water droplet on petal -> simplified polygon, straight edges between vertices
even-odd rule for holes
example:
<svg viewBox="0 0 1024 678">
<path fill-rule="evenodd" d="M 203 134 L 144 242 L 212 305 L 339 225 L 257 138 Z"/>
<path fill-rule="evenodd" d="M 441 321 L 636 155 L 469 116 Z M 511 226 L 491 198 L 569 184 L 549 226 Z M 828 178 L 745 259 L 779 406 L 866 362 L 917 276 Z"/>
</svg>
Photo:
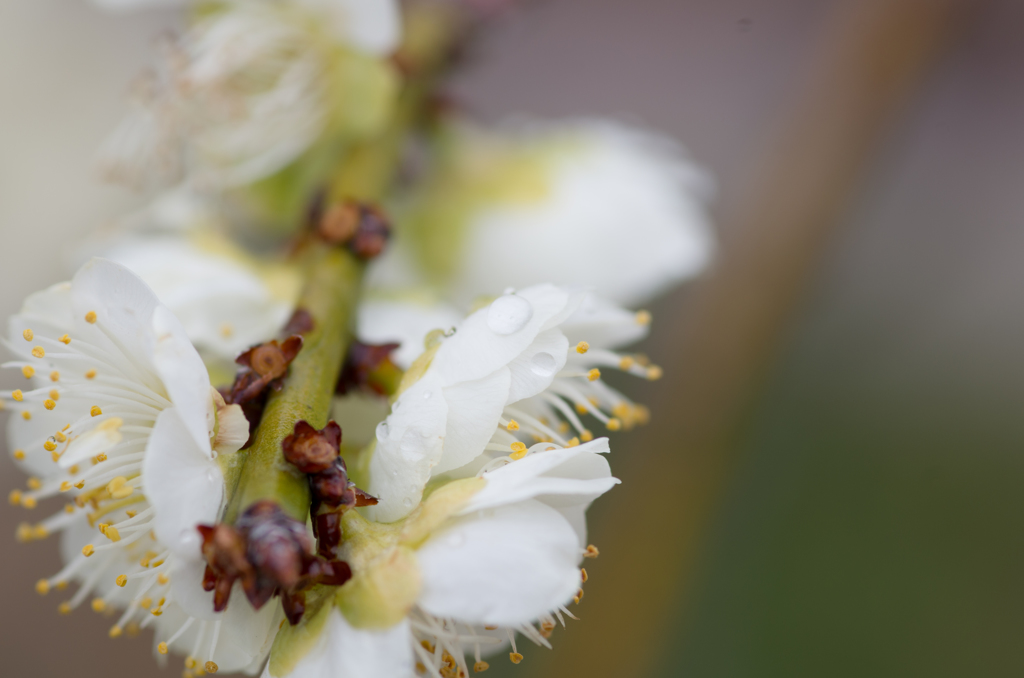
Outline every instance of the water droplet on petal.
<svg viewBox="0 0 1024 678">
<path fill-rule="evenodd" d="M 378 440 L 382 442 L 386 440 L 388 436 L 389 432 L 389 428 L 387 422 L 383 421 L 378 424 L 376 428 L 376 436 Z"/>
<path fill-rule="evenodd" d="M 408 507 L 412 506 L 412 499 L 408 497 L 405 497 L 402 501 L 403 506 Z"/>
<path fill-rule="evenodd" d="M 488 310 L 487 323 L 489 329 L 499 335 L 507 335 L 515 333 L 525 327 L 532 317 L 533 312 L 532 305 L 524 298 L 513 295 L 504 295 L 493 302 Z"/>
<path fill-rule="evenodd" d="M 541 352 L 534 355 L 530 363 L 531 369 L 537 375 L 545 377 L 552 375 L 557 370 L 557 362 L 553 355 L 545 352 Z"/>
<path fill-rule="evenodd" d="M 428 400 L 432 397 L 432 393 L 428 391 L 423 394 L 423 398 L 424 400 Z"/>
</svg>

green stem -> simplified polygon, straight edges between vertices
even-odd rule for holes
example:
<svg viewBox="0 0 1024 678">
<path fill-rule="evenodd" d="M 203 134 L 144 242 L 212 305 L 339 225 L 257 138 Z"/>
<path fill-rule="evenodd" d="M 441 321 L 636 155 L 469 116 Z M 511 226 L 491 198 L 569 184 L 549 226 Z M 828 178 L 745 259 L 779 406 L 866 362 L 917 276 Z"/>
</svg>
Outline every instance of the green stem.
<svg viewBox="0 0 1024 678">
<path fill-rule="evenodd" d="M 296 422 L 304 420 L 319 430 L 326 425 L 335 388 L 350 337 L 349 325 L 355 308 L 363 267 L 347 250 L 314 241 L 303 259 L 309 273 L 298 305 L 313 317 L 313 329 L 305 335 L 303 347 L 292 363 L 283 389 L 269 396 L 253 445 L 249 448 L 236 491 L 226 519 L 232 522 L 243 509 L 262 499 L 274 499 L 292 517 L 305 521 L 310 502 L 307 478 L 283 458 L 282 441 L 292 433 Z"/>
<path fill-rule="evenodd" d="M 318 429 L 326 425 L 336 385 L 350 338 L 350 326 L 357 300 L 363 268 L 346 249 L 312 241 L 305 252 L 306 284 L 297 306 L 309 312 L 314 320 L 313 330 L 304 336 L 304 346 L 292 363 L 282 391 L 270 395 L 252 445 L 247 451 L 235 490 L 224 517 L 229 524 L 257 500 L 270 499 L 278 502 L 288 515 L 305 523 L 311 502 L 306 476 L 284 460 L 281 441 L 292 433 L 298 420 L 305 420 Z M 416 75 L 408 80 L 389 125 L 379 136 L 351 149 L 331 180 L 331 198 L 378 202 L 383 198 L 394 180 L 403 144 L 410 129 L 419 121 L 424 106 L 458 28 L 451 14 L 437 11 L 407 15 L 404 56 Z"/>
</svg>

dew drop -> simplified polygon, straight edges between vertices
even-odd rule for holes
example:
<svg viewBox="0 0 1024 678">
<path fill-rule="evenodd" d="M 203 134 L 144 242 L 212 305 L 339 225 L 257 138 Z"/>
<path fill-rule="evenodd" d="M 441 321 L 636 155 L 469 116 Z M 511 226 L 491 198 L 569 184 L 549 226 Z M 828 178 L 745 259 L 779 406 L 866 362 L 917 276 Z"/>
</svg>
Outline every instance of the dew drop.
<svg viewBox="0 0 1024 678">
<path fill-rule="evenodd" d="M 530 366 L 532 371 L 537 375 L 545 377 L 552 375 L 555 371 L 557 367 L 557 363 L 554 357 L 549 353 L 541 352 L 534 355 L 531 360 Z"/>
<path fill-rule="evenodd" d="M 525 327 L 532 317 L 533 311 L 532 306 L 529 301 L 521 297 L 509 294 L 498 298 L 491 305 L 488 311 L 487 324 L 490 330 L 500 335 L 507 335 L 515 333 Z"/>
<path fill-rule="evenodd" d="M 383 421 L 378 424 L 376 428 L 376 436 L 378 440 L 382 442 L 386 440 L 388 436 L 389 432 L 389 428 L 387 422 Z"/>
<path fill-rule="evenodd" d="M 424 400 L 428 400 L 432 397 L 432 393 L 429 391 L 428 391 L 423 394 L 423 398 Z"/>
<path fill-rule="evenodd" d="M 404 506 L 409 508 L 412 504 L 412 499 L 408 497 L 407 497 L 402 500 L 403 507 Z"/>
</svg>

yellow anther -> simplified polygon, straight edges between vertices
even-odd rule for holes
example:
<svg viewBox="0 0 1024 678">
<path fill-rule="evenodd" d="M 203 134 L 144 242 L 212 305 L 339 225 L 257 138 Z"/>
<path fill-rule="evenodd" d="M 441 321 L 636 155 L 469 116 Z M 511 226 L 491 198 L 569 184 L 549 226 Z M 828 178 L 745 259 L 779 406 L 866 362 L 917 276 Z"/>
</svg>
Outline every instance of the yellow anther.
<svg viewBox="0 0 1024 678">
<path fill-rule="evenodd" d="M 27 421 L 31 420 L 32 416 L 31 412 L 27 411 L 23 411 L 21 414 L 22 418 Z"/>
<path fill-rule="evenodd" d="M 45 579 L 41 579 L 36 583 L 35 588 L 36 592 L 42 595 L 46 595 L 50 590 L 50 583 Z"/>
<path fill-rule="evenodd" d="M 42 483 L 40 479 L 35 477 L 30 477 L 27 481 L 27 485 L 30 489 L 34 490 L 38 490 L 42 487 Z"/>
<path fill-rule="evenodd" d="M 589 350 L 590 346 L 588 342 L 584 341 L 580 341 L 576 346 L 576 352 L 579 354 L 585 354 Z"/>
<path fill-rule="evenodd" d="M 589 430 L 584 429 L 580 435 L 580 439 L 584 442 L 589 442 L 593 440 L 593 433 Z"/>
<path fill-rule="evenodd" d="M 578 437 L 574 437 L 567 441 L 566 446 L 567 448 L 575 447 L 580 445 L 580 441 Z"/>
<path fill-rule="evenodd" d="M 632 413 L 632 409 L 629 404 L 625 402 L 621 402 L 612 407 L 612 414 L 617 417 L 625 419 L 629 417 Z"/>
<path fill-rule="evenodd" d="M 219 330 L 222 337 L 227 338 L 231 337 L 234 331 L 232 325 L 229 323 L 224 323 L 220 326 Z"/>
<path fill-rule="evenodd" d="M 60 341 L 66 345 L 67 345 L 71 342 L 71 338 L 68 334 L 64 334 L 59 338 L 59 342 Z"/>
<path fill-rule="evenodd" d="M 204 664 L 204 668 L 206 672 L 211 674 L 216 673 L 219 669 L 218 665 L 212 661 L 208 661 Z"/>
<path fill-rule="evenodd" d="M 166 655 L 168 652 L 168 647 L 166 642 L 160 642 L 157 647 L 158 654 Z"/>
<path fill-rule="evenodd" d="M 60 492 L 69 492 L 72 488 L 72 484 L 68 481 L 63 481 L 59 487 Z"/>
<path fill-rule="evenodd" d="M 57 590 L 65 590 L 68 586 L 68 582 L 66 580 L 58 582 L 56 586 Z"/>
<path fill-rule="evenodd" d="M 651 313 L 645 310 L 641 310 L 636 312 L 635 316 L 635 320 L 637 324 L 642 325 L 650 325 L 652 318 Z"/>
<path fill-rule="evenodd" d="M 574 603 L 579 604 L 582 599 L 584 595 L 583 589 L 579 589 L 575 597 L 574 598 Z"/>
<path fill-rule="evenodd" d="M 585 584 L 588 580 L 588 576 L 587 572 L 585 568 L 581 568 L 581 581 Z"/>
<path fill-rule="evenodd" d="M 64 509 L 66 513 L 71 514 L 75 512 L 75 506 L 72 504 L 67 504 Z"/>
<path fill-rule="evenodd" d="M 107 460 L 107 456 L 105 453 L 101 453 L 92 459 L 94 465 L 103 462 Z"/>
<path fill-rule="evenodd" d="M 575 405 L 575 409 L 578 414 L 585 414 L 589 411 L 588 410 L 582 403 L 576 403 Z"/>
<path fill-rule="evenodd" d="M 476 673 L 483 672 L 489 669 L 489 664 L 484 661 L 479 661 L 474 664 L 473 669 Z"/>
<path fill-rule="evenodd" d="M 185 660 L 184 664 L 187 669 L 192 669 L 197 666 L 197 662 L 192 656 L 188 656 Z"/>
<path fill-rule="evenodd" d="M 663 375 L 663 371 L 661 367 L 656 365 L 654 365 L 647 368 L 646 373 L 647 379 L 652 380 L 656 380 L 660 379 Z"/>
<path fill-rule="evenodd" d="M 81 481 L 75 484 L 74 487 L 78 489 L 83 489 L 85 484 L 85 480 L 81 480 Z"/>
<path fill-rule="evenodd" d="M 62 615 L 68 615 L 71 613 L 72 609 L 68 602 L 62 602 L 58 607 L 58 612 Z"/>
<path fill-rule="evenodd" d="M 26 379 L 34 377 L 35 372 L 34 367 L 27 365 L 22 368 L 23 375 Z"/>
<path fill-rule="evenodd" d="M 50 398 L 55 401 L 58 401 L 60 398 L 60 392 L 56 389 L 52 389 L 49 393 Z"/>
<path fill-rule="evenodd" d="M 94 417 L 102 415 L 102 410 L 99 406 L 95 405 L 90 408 L 90 416 Z"/>
<path fill-rule="evenodd" d="M 517 652 L 511 652 L 509 656 L 513 664 L 519 664 L 523 659 L 523 655 Z"/>
<path fill-rule="evenodd" d="M 17 460 L 22 460 L 26 457 L 24 450 L 18 449 L 13 452 L 13 457 Z"/>
<path fill-rule="evenodd" d="M 45 352 L 44 348 L 40 346 L 37 346 L 32 349 L 32 355 L 36 358 L 42 358 L 45 356 Z"/>
<path fill-rule="evenodd" d="M 165 573 L 159 573 L 157 580 L 160 585 L 166 585 L 169 581 L 169 576 Z"/>
<path fill-rule="evenodd" d="M 132 494 L 134 488 L 126 484 L 128 480 L 123 476 L 118 476 L 111 480 L 108 484 L 106 489 L 113 499 L 121 499 L 127 497 Z"/>
<path fill-rule="evenodd" d="M 119 625 L 115 625 L 110 628 L 109 633 L 109 637 L 113 639 L 122 636 L 123 630 Z"/>
<path fill-rule="evenodd" d="M 67 437 L 62 431 L 57 431 L 54 437 L 57 442 L 63 443 L 67 441 Z"/>
<path fill-rule="evenodd" d="M 511 419 L 506 427 L 508 431 L 514 431 L 519 430 L 520 426 L 514 419 Z"/>
<path fill-rule="evenodd" d="M 525 452 L 527 449 L 526 445 L 522 442 L 516 441 L 510 445 L 512 452 Z"/>
<path fill-rule="evenodd" d="M 26 341 L 30 341 L 34 338 L 34 334 L 32 330 L 28 328 L 22 331 L 23 337 Z"/>
<path fill-rule="evenodd" d="M 34 529 L 27 523 L 22 523 L 18 525 L 16 532 L 16 540 L 22 543 L 32 541 L 34 537 Z"/>
<path fill-rule="evenodd" d="M 52 410 L 56 407 L 56 402 L 52 399 L 47 399 L 43 402 L 44 406 L 47 410 Z"/>
<path fill-rule="evenodd" d="M 100 598 L 96 598 L 92 600 L 91 607 L 96 612 L 103 612 L 106 608 L 106 604 L 104 600 Z"/>
<path fill-rule="evenodd" d="M 619 368 L 623 370 L 628 370 L 636 363 L 635 359 L 631 356 L 623 356 L 620 360 L 619 364 Z"/>
<path fill-rule="evenodd" d="M 420 645 L 429 653 L 433 654 L 435 651 L 434 645 L 425 639 L 420 641 Z"/>
<path fill-rule="evenodd" d="M 22 491 L 15 489 L 10 492 L 9 497 L 9 503 L 13 506 L 20 505 L 22 498 Z"/>
<path fill-rule="evenodd" d="M 116 578 L 115 582 L 117 586 L 122 588 L 125 587 L 128 581 L 128 575 L 122 574 Z"/>
<path fill-rule="evenodd" d="M 583 554 L 584 558 L 597 558 L 599 555 L 599 551 L 597 547 L 591 544 L 587 546 L 587 548 Z"/>
<path fill-rule="evenodd" d="M 97 315 L 95 311 L 89 311 L 84 318 L 88 323 L 93 324 L 97 321 Z"/>
<path fill-rule="evenodd" d="M 52 382 L 56 382 L 60 379 L 59 371 L 52 371 L 50 374 L 50 378 Z"/>
<path fill-rule="evenodd" d="M 12 392 L 12 397 L 15 401 L 19 402 L 23 401 L 24 397 L 22 390 L 17 389 Z"/>
<path fill-rule="evenodd" d="M 486 625 L 484 626 L 485 630 L 497 630 L 499 627 L 496 625 Z"/>
<path fill-rule="evenodd" d="M 32 530 L 32 535 L 33 539 L 40 540 L 47 538 L 49 535 L 47 528 L 40 524 L 33 527 Z"/>
<path fill-rule="evenodd" d="M 85 373 L 85 377 L 90 380 L 96 377 L 97 373 L 98 372 L 94 369 L 90 369 Z"/>
<path fill-rule="evenodd" d="M 600 370 L 596 368 L 592 368 L 592 369 L 588 371 L 587 376 L 588 380 L 594 381 L 600 378 L 601 374 Z"/>
<path fill-rule="evenodd" d="M 126 514 L 129 519 L 133 518 L 137 515 L 137 511 L 130 510 L 126 510 Z"/>
<path fill-rule="evenodd" d="M 155 608 L 150 612 L 153 616 L 157 617 L 161 616 L 163 612 L 162 608 L 158 607 L 156 608 Z"/>
<path fill-rule="evenodd" d="M 139 603 L 141 608 L 145 609 L 149 609 L 152 605 L 152 597 L 144 597 Z"/>
<path fill-rule="evenodd" d="M 24 508 L 29 509 L 33 509 L 37 506 L 37 502 L 36 497 L 28 495 L 23 497 L 21 503 Z"/>
<path fill-rule="evenodd" d="M 619 431 L 622 427 L 622 422 L 616 418 L 612 418 L 607 422 L 606 426 L 609 430 L 614 431 Z"/>
<path fill-rule="evenodd" d="M 82 555 L 86 557 L 90 557 L 95 552 L 95 548 L 93 544 L 88 544 L 82 548 Z"/>
<path fill-rule="evenodd" d="M 109 526 L 104 532 L 105 536 L 113 542 L 117 542 L 121 540 L 121 537 L 118 530 L 114 526 Z"/>
</svg>

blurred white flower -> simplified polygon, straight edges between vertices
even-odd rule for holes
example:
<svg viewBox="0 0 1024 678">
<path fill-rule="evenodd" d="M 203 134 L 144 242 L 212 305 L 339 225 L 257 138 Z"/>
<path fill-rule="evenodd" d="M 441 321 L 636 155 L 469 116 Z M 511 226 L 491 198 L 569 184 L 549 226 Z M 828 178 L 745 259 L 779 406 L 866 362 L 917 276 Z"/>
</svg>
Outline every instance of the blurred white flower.
<svg viewBox="0 0 1024 678">
<path fill-rule="evenodd" d="M 132 111 L 100 151 L 100 166 L 111 179 L 134 185 L 162 184 L 188 177 L 194 184 L 209 189 L 237 187 L 269 177 L 300 158 L 317 141 L 329 152 L 338 141 L 377 130 L 392 102 L 396 87 L 394 71 L 378 56 L 393 48 L 398 36 L 397 11 L 392 0 L 331 2 L 324 0 L 293 2 L 231 0 L 199 15 L 181 38 L 169 44 L 163 70 L 137 83 Z"/>
<path fill-rule="evenodd" d="M 60 609 L 67 613 L 91 596 L 93 609 L 125 608 L 110 632 L 111 636 L 159 621 L 165 611 L 175 609 L 187 632 L 195 615 L 203 619 L 193 630 L 195 652 L 230 670 L 243 669 L 258 661 L 274 620 L 269 612 L 254 621 L 237 618 L 227 626 L 241 624 L 251 631 L 245 636 L 226 628 L 220 645 L 222 618 L 212 615 L 212 598 L 201 591 L 202 571 L 189 566 L 199 555 L 197 524 L 217 521 L 226 490 L 217 455 L 235 452 L 248 437 L 248 424 L 238 406 L 227 406 L 211 385 L 207 371 L 180 323 L 137 276 L 114 262 L 94 259 L 79 270 L 72 280 L 28 297 L 21 312 L 10 319 L 7 345 L 18 359 L 3 366 L 19 368 L 32 388 L 15 390 L 4 401 L 18 412 L 7 424 L 8 443 L 15 459 L 32 474 L 27 492 L 15 491 L 10 500 L 32 509 L 39 500 L 65 493 L 74 500 L 65 509 L 33 526 L 22 524 L 18 536 L 26 541 L 63 531 L 62 550 L 66 565 L 59 573 L 36 584 L 40 594 L 78 580 L 80 588 Z M 187 654 L 182 632 L 159 648 L 165 654 L 170 645 Z M 251 632 L 254 625 L 263 630 L 263 637 Z"/>
<path fill-rule="evenodd" d="M 400 35 L 401 19 L 396 0 L 248 0 L 252 2 L 278 3 L 287 2 L 299 6 L 304 6 L 319 13 L 336 38 L 372 54 L 386 54 L 397 46 Z M 104 9 L 117 12 L 169 7 L 186 7 L 197 4 L 200 0 L 92 0 L 94 4 Z"/>
<path fill-rule="evenodd" d="M 430 478 L 443 474 L 471 475 L 495 458 L 519 458 L 528 448 L 519 438 L 571 445 L 594 438 L 577 414 L 590 414 L 613 431 L 645 421 L 648 413 L 602 382 L 599 366 L 615 367 L 650 379 L 660 378 L 660 369 L 631 356 L 615 353 L 610 348 L 645 334 L 650 318 L 645 312 L 629 313 L 600 300 L 585 301 L 586 292 L 549 285 L 539 285 L 503 295 L 456 326 L 446 338 L 437 333 L 433 347 L 421 355 L 406 374 L 401 391 L 387 419 L 378 425 L 376 447 L 370 459 L 368 491 L 379 499 L 378 505 L 367 509 L 367 515 L 387 523 L 407 515 L 417 504 Z"/>
<path fill-rule="evenodd" d="M 494 295 L 507 286 L 525 286 L 543 278 L 555 283 L 587 285 L 609 300 L 628 305 L 640 303 L 706 268 L 715 244 L 706 205 L 712 186 L 707 174 L 692 163 L 676 143 L 663 136 L 602 120 L 572 120 L 563 122 L 518 122 L 490 130 L 456 124 L 434 143 L 434 155 L 423 182 L 414 189 L 399 214 L 396 245 L 370 272 L 371 285 L 382 288 L 403 287 L 413 281 L 410 271 L 417 271 L 442 289 L 455 303 L 466 303 L 479 295 Z"/>
<path fill-rule="evenodd" d="M 414 514 L 398 525 L 377 525 L 350 511 L 344 515 L 344 555 L 354 566 L 355 576 L 317 616 L 294 635 L 284 630 L 275 646 L 263 678 L 318 678 L 324 676 L 382 676 L 409 678 L 426 671 L 439 676 L 469 676 L 470 665 L 477 672 L 489 668 L 482 658 L 512 643 L 511 661 L 522 661 L 513 637 L 517 632 L 539 645 L 550 647 L 547 639 L 558 620 L 570 614 L 564 605 L 579 595 L 583 574 L 578 565 L 586 551 L 584 513 L 589 504 L 616 484 L 602 453 L 609 451 L 606 438 L 568 449 L 549 444 L 538 446 L 524 458 L 481 473 L 478 477 L 451 482 L 434 490 Z M 320 633 L 311 648 L 307 635 Z M 467 664 L 466 653 L 471 653 L 473 664 Z"/>
<path fill-rule="evenodd" d="M 207 360 L 228 363 L 251 346 L 275 337 L 293 312 L 301 284 L 300 273 L 288 265 L 257 260 L 233 243 L 209 231 L 180 235 L 134 235 L 111 239 L 101 250 L 102 256 L 125 266 L 141 277 L 181 322 L 190 340 Z"/>
</svg>

